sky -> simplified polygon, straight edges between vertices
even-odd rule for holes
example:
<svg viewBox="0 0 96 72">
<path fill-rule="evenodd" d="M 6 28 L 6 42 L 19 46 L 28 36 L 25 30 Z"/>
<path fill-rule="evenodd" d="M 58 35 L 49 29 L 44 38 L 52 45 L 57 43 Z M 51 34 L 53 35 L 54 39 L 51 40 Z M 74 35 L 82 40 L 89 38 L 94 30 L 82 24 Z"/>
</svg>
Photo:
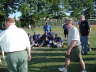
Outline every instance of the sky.
<svg viewBox="0 0 96 72">
<path fill-rule="evenodd" d="M 16 18 L 18 21 L 19 17 L 23 14 L 19 11 L 16 11 L 16 13 L 9 14 L 9 17 L 14 18 Z"/>
</svg>

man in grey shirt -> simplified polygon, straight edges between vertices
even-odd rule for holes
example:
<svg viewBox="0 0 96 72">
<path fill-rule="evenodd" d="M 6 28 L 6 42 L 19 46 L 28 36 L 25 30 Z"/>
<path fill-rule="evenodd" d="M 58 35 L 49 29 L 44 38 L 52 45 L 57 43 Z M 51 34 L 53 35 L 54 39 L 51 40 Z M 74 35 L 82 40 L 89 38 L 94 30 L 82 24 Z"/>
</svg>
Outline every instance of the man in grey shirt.
<svg viewBox="0 0 96 72">
<path fill-rule="evenodd" d="M 74 21 L 70 18 L 68 18 L 66 22 L 68 30 L 68 47 L 65 58 L 65 64 L 63 68 L 57 68 L 60 70 L 58 71 L 67 72 L 67 69 L 70 64 L 70 61 L 73 60 L 74 61 L 76 56 L 77 60 L 75 61 L 79 61 L 79 62 L 81 66 L 82 70 L 81 72 L 86 72 L 85 65 L 85 64 L 82 58 L 81 51 L 81 47 L 80 43 L 81 45 L 80 41 L 80 37 L 78 29 L 73 25 L 74 23 Z"/>
</svg>

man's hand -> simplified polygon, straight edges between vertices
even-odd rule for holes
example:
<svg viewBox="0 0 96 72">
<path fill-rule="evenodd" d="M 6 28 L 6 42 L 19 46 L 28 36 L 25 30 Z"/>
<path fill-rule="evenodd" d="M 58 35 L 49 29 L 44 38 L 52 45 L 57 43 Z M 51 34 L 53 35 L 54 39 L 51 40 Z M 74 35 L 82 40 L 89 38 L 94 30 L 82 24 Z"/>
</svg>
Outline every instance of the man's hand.
<svg viewBox="0 0 96 72">
<path fill-rule="evenodd" d="M 31 55 L 28 55 L 28 61 L 31 61 L 32 57 Z"/>
<path fill-rule="evenodd" d="M 72 49 L 76 46 L 77 40 L 72 40 L 69 46 L 68 45 L 67 55 L 70 55 Z"/>
<path fill-rule="evenodd" d="M 71 49 L 68 49 L 66 54 L 69 55 L 70 55 L 71 51 Z"/>
</svg>

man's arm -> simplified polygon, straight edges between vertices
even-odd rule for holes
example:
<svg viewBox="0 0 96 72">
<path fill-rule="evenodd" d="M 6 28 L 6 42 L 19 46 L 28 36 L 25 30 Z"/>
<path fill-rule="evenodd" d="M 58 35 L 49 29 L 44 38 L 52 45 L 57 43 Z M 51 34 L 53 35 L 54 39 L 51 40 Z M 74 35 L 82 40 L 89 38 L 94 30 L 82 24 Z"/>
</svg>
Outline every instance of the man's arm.
<svg viewBox="0 0 96 72">
<path fill-rule="evenodd" d="M 26 48 L 28 55 L 28 60 L 31 60 L 31 47 L 29 38 L 26 32 L 25 33 L 26 44 Z"/>
<path fill-rule="evenodd" d="M 29 48 L 27 48 L 28 58 L 29 62 L 30 61 L 32 57 L 31 56 L 31 49 Z"/>
<path fill-rule="evenodd" d="M 72 48 L 74 48 L 76 45 L 77 41 L 76 40 L 72 40 L 69 47 L 68 46 L 67 55 L 70 55 Z"/>
</svg>

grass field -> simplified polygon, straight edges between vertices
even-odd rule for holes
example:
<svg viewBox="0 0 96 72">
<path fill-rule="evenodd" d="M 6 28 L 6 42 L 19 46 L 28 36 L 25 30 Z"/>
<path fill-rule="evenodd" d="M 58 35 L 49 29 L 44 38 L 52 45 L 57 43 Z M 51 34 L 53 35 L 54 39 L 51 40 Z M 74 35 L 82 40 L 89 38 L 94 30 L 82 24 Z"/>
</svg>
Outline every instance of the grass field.
<svg viewBox="0 0 96 72">
<path fill-rule="evenodd" d="M 41 48 L 32 48 L 32 61 L 29 62 L 29 66 L 28 69 L 29 67 L 29 72 L 59 72 L 57 68 L 60 67 L 64 65 L 65 54 L 64 54 L 66 50 L 66 48 L 53 48 L 43 47 Z M 96 72 L 96 51 L 92 51 L 88 53 L 88 55 L 83 56 L 84 60 L 86 64 L 86 68 L 88 71 L 89 72 Z M 90 46 L 91 48 L 95 48 L 96 46 L 96 37 L 95 39 L 96 35 L 95 37 L 96 33 L 96 26 L 92 26 L 92 30 L 90 34 Z M 76 62 L 72 62 L 72 63 L 69 68 L 69 72 L 80 72 L 80 67 L 78 63 Z M 53 31 L 59 35 L 63 38 L 64 37 L 62 28 L 59 27 L 61 26 L 55 26 L 53 29 Z M 37 27 L 37 28 L 30 30 L 26 29 L 26 31 L 31 33 L 32 35 L 35 30 L 36 33 L 40 33 L 42 34 L 43 32 L 42 27 Z M 5 66 L 1 64 L 0 68 L 0 72 L 7 72 Z"/>
<path fill-rule="evenodd" d="M 65 57 L 64 55 L 66 48 L 33 48 L 32 51 L 32 55 L 33 57 L 31 62 L 29 62 L 29 72 L 59 72 L 57 68 L 64 65 L 64 61 Z M 89 52 L 89 54 L 85 56 L 83 56 L 84 60 L 86 64 L 86 68 L 88 71 L 89 72 L 96 72 L 96 51 L 93 51 Z M 69 72 L 80 72 L 80 67 L 78 63 L 77 62 L 73 62 L 69 68 Z"/>
</svg>

